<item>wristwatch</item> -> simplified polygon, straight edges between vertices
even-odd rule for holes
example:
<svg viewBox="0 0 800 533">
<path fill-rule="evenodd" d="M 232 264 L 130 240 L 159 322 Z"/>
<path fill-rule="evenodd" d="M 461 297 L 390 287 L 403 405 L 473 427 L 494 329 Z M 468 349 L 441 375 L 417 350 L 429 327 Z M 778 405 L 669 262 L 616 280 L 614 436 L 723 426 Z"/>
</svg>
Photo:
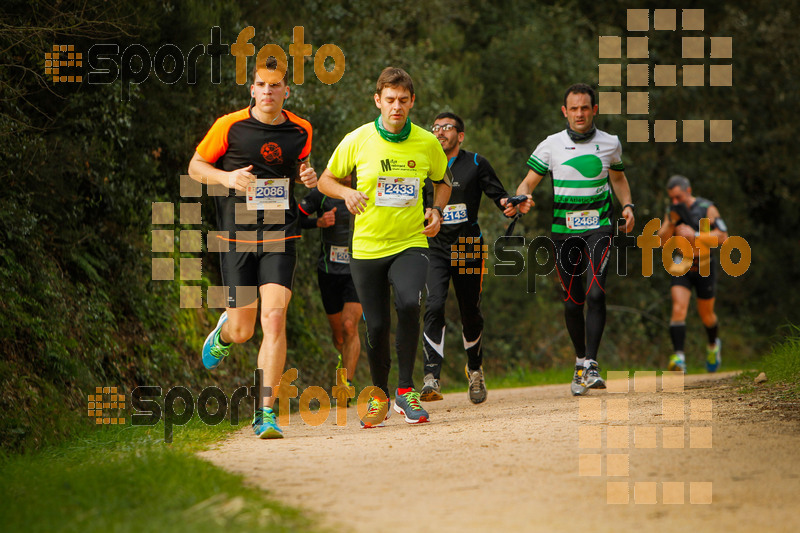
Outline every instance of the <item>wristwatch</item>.
<svg viewBox="0 0 800 533">
<path fill-rule="evenodd" d="M 627 204 L 625 204 L 622 209 L 624 210 L 625 208 L 630 207 L 632 211 L 635 210 L 635 205 L 631 203 Z"/>
<path fill-rule="evenodd" d="M 441 220 L 442 219 L 444 218 L 443 213 L 443 209 L 440 207 L 435 205 L 431 208 L 439 212 Z"/>
</svg>

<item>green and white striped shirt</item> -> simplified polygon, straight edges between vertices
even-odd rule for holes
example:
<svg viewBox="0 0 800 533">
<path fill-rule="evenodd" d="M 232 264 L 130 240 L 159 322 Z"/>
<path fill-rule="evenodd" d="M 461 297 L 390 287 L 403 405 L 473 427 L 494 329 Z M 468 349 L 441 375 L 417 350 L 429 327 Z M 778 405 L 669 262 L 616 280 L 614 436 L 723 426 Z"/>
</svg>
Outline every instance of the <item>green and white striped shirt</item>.
<svg viewBox="0 0 800 533">
<path fill-rule="evenodd" d="M 554 234 L 581 234 L 600 229 L 611 230 L 612 192 L 609 183 L 609 169 L 620 171 L 625 170 L 621 158 L 622 149 L 618 137 L 597 129 L 593 138 L 586 142 L 576 143 L 571 140 L 566 130 L 551 135 L 538 145 L 526 163 L 535 172 L 543 176 L 549 171 L 552 175 L 554 195 L 553 220 L 551 230 Z"/>
</svg>

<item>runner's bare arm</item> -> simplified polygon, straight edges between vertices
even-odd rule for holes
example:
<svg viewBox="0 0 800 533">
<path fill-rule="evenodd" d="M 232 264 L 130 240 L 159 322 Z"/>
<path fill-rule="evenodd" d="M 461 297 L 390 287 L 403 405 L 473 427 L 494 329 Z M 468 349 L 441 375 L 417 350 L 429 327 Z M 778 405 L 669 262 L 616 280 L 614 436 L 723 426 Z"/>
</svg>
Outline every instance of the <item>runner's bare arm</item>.
<svg viewBox="0 0 800 533">
<path fill-rule="evenodd" d="M 516 190 L 516 195 L 526 195 L 530 198 L 524 202 L 518 205 L 517 208 L 521 214 L 527 213 L 530 209 L 535 204 L 532 199 L 532 192 L 541 181 L 544 176 L 530 169 L 527 174 Z"/>
<path fill-rule="evenodd" d="M 442 219 L 439 211 L 435 209 L 429 208 L 425 212 L 425 218 L 428 222 L 421 233 L 428 237 L 435 237 L 438 233 L 441 226 Z M 437 206 L 442 209 L 446 206 L 451 194 L 451 187 L 445 179 L 439 182 L 432 182 L 434 191 L 433 206 Z"/>
<path fill-rule="evenodd" d="M 665 216 L 659 229 L 657 235 L 661 240 L 661 246 L 663 247 L 669 239 L 674 235 L 675 229 L 675 225 L 672 220 L 669 211 Z"/>
<path fill-rule="evenodd" d="M 450 181 L 443 181 L 437 182 L 432 182 L 434 192 L 433 195 L 433 206 L 438 206 L 443 209 L 448 203 L 452 190 L 450 183 Z"/>
<path fill-rule="evenodd" d="M 710 236 L 718 238 L 718 244 L 722 245 L 729 235 L 726 228 L 722 222 L 723 228 L 717 227 L 710 231 Z M 721 222 L 721 216 L 716 206 L 714 204 L 708 208 L 707 215 L 711 224 L 714 224 L 719 218 Z"/>
<path fill-rule="evenodd" d="M 349 211 L 355 215 L 362 213 L 366 209 L 368 197 L 367 195 L 343 184 L 330 170 L 326 168 L 320 177 L 317 186 L 320 192 L 332 198 L 343 199 Z"/>
<path fill-rule="evenodd" d="M 253 167 L 252 165 L 231 171 L 225 171 L 217 168 L 195 152 L 189 164 L 188 171 L 190 177 L 195 180 L 201 183 L 216 185 L 220 185 L 225 187 L 238 190 L 242 192 L 246 192 L 247 186 L 255 181 L 255 176 L 250 172 Z"/>
<path fill-rule="evenodd" d="M 623 206 L 633 203 L 629 184 L 624 172 L 609 169 L 609 179 L 615 195 Z M 624 231 L 629 232 L 633 230 L 635 222 L 633 210 L 630 206 L 623 208 L 622 215 L 626 222 Z"/>
</svg>

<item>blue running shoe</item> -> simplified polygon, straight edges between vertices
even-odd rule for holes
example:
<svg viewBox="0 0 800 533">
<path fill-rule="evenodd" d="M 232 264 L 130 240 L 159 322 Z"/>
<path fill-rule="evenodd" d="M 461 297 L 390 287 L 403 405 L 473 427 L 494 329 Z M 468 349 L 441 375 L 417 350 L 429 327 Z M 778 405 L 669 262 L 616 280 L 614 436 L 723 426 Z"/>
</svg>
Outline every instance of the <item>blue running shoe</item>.
<svg viewBox="0 0 800 533">
<path fill-rule="evenodd" d="M 717 338 L 713 346 L 708 346 L 707 351 L 706 366 L 707 372 L 711 373 L 716 372 L 721 364 L 721 340 Z"/>
<path fill-rule="evenodd" d="M 221 315 L 215 328 L 207 337 L 204 343 L 202 351 L 202 360 L 205 367 L 210 370 L 216 368 L 221 362 L 224 357 L 228 355 L 230 346 L 222 344 L 219 335 L 223 324 L 228 321 L 227 312 L 223 312 Z"/>
<path fill-rule="evenodd" d="M 256 436 L 262 439 L 274 439 L 283 438 L 283 433 L 276 421 L 275 414 L 272 408 L 265 407 L 256 411 L 252 425 Z"/>
<path fill-rule="evenodd" d="M 429 422 L 429 414 L 420 404 L 420 394 L 412 390 L 402 395 L 396 392 L 394 410 L 404 416 L 406 422 L 410 424 L 424 423 Z"/>
</svg>

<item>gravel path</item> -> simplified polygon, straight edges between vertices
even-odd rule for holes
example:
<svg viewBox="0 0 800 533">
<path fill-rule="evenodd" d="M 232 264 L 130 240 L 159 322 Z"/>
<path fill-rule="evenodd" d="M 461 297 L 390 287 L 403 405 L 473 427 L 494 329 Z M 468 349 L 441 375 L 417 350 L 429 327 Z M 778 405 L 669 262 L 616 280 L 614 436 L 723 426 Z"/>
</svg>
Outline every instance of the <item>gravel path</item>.
<svg viewBox="0 0 800 533">
<path fill-rule="evenodd" d="M 284 423 L 285 440 L 260 441 L 247 429 L 199 455 L 270 492 L 271 497 L 300 508 L 334 531 L 544 531 L 590 530 L 599 531 L 793 531 L 800 490 L 800 424 L 797 418 L 778 411 L 763 412 L 764 405 L 738 393 L 730 372 L 716 375 L 687 376 L 680 392 L 662 392 L 661 380 L 642 374 L 628 383 L 629 393 L 609 392 L 624 389 L 626 381 L 609 381 L 609 391 L 593 391 L 585 398 L 570 397 L 567 384 L 490 391 L 486 404 L 473 406 L 464 393 L 448 394 L 442 402 L 425 403 L 433 422 L 411 427 L 395 412 L 383 428 L 361 430 L 353 407 L 347 410 L 347 426 L 336 426 L 334 412 L 321 426 L 308 426 L 294 413 L 288 425 Z"/>
</svg>

